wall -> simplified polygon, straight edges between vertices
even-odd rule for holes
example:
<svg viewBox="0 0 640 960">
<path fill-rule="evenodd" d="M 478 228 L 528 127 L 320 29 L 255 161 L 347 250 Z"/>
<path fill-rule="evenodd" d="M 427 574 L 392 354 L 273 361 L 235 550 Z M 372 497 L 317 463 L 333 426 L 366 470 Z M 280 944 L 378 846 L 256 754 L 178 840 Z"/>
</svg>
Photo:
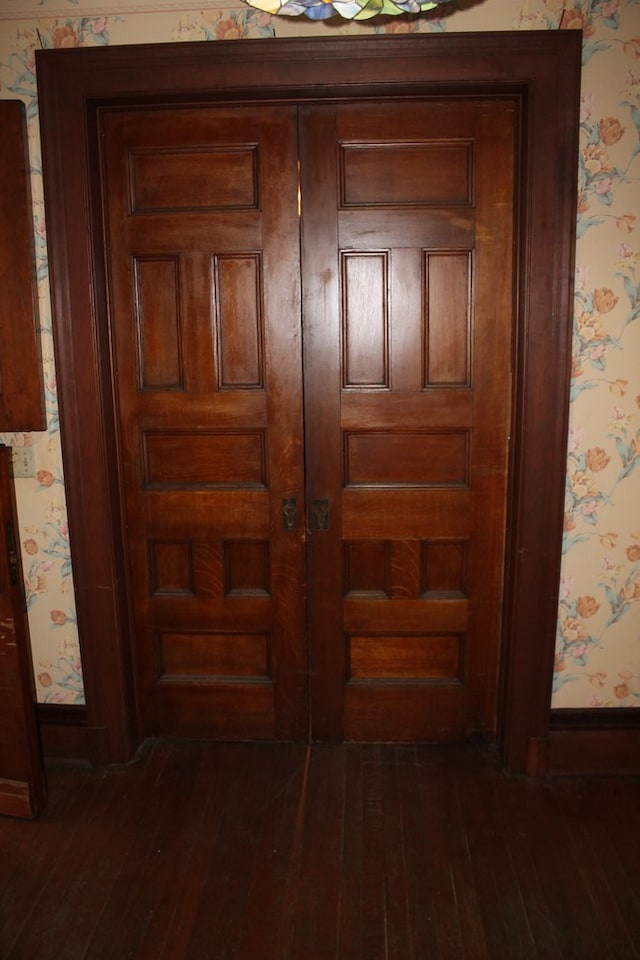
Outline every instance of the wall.
<svg viewBox="0 0 640 960">
<path fill-rule="evenodd" d="M 0 0 L 0 97 L 24 99 L 28 113 L 41 330 L 48 422 L 47 433 L 4 435 L 4 443 L 35 447 L 36 477 L 16 480 L 22 548 L 38 700 L 48 703 L 83 703 L 83 690 L 73 591 L 72 555 L 67 524 L 57 407 L 38 128 L 34 48 L 304 35 L 494 30 L 509 30 L 582 28 L 584 39 L 580 141 L 573 371 L 567 467 L 564 557 L 559 593 L 555 685 L 552 705 L 557 708 L 640 707 L 640 469 L 640 243 L 638 239 L 640 201 L 640 0 L 528 0 L 454 0 L 426 16 L 392 18 L 383 26 L 268 16 L 243 5 L 240 0 L 194 3 L 187 0 L 150 0 L 146 3 L 106 0 Z"/>
</svg>

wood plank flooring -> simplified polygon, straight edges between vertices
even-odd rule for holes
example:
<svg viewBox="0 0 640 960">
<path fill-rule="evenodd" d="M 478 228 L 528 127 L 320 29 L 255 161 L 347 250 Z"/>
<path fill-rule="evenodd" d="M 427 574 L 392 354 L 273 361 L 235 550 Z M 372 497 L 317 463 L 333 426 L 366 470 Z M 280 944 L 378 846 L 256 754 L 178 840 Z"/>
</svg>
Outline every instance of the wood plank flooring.
<svg viewBox="0 0 640 960">
<path fill-rule="evenodd" d="M 44 814 L 34 823 L 0 818 L 0 960 L 439 960 L 599 960 L 640 958 L 640 778 L 567 779 L 538 782 L 503 775 L 491 748 L 358 745 L 233 744 L 160 741 L 145 742 L 132 764 L 102 769 L 60 764 L 48 766 L 49 802 Z"/>
</svg>

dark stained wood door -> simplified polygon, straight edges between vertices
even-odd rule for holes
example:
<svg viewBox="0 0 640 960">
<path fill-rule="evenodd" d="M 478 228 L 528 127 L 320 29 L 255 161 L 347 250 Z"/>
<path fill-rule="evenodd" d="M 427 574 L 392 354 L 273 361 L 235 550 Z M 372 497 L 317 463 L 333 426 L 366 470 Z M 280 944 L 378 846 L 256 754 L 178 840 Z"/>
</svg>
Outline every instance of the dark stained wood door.
<svg viewBox="0 0 640 960">
<path fill-rule="evenodd" d="M 308 494 L 311 523 L 309 551 L 311 686 L 314 736 L 374 740 L 491 738 L 495 732 L 502 589 L 511 375 L 513 200 L 513 106 L 503 100 L 305 107 L 302 111 L 303 283 Z"/>
<path fill-rule="evenodd" d="M 313 737 L 375 740 L 491 738 L 495 730 L 510 401 L 513 211 L 513 107 L 508 100 L 338 105 L 105 110 L 102 125 L 113 375 L 139 700 L 144 731 L 239 738 L 305 736 L 309 711 Z M 298 158 L 301 172 L 302 217 L 298 222 Z"/>
<path fill-rule="evenodd" d="M 10 448 L 0 444 L 0 522 L 2 530 L 0 538 L 0 685 L 0 814 L 28 818 L 36 816 L 44 806 L 46 799 L 46 783 L 37 727 L 34 684 L 31 653 L 28 639 L 19 546 L 15 535 L 16 523 L 15 501 L 9 473 Z"/>
<path fill-rule="evenodd" d="M 304 507 L 296 109 L 292 107 L 227 109 L 210 108 L 115 111 L 104 115 L 104 187 L 116 398 L 138 689 L 144 732 L 238 738 L 302 738 L 306 732 L 306 660 L 304 606 Z"/>
</svg>

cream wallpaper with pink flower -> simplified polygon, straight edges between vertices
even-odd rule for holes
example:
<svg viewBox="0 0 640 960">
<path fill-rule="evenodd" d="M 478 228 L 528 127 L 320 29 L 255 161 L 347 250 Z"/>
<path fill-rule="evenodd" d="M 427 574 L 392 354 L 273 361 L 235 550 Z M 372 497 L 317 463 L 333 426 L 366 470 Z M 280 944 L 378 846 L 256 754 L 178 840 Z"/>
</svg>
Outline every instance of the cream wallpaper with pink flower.
<svg viewBox="0 0 640 960">
<path fill-rule="evenodd" d="M 578 204 L 572 386 L 567 458 L 564 551 L 558 594 L 557 646 L 553 706 L 559 708 L 640 707 L 640 151 L 640 0 L 453 0 L 425 17 L 395 17 L 382 26 L 371 23 L 316 23 L 298 18 L 272 18 L 235 0 L 144 0 L 0 0 L 0 98 L 21 98 L 27 106 L 41 333 L 47 408 L 47 432 L 0 436 L 7 445 L 34 447 L 36 476 L 16 481 L 24 573 L 38 700 L 49 703 L 82 703 L 84 699 L 73 591 L 73 537 L 68 535 L 58 419 L 39 141 L 34 50 L 38 48 L 290 36 L 494 30 L 505 31 L 505 47 L 511 30 L 583 29 L 583 55 Z"/>
</svg>

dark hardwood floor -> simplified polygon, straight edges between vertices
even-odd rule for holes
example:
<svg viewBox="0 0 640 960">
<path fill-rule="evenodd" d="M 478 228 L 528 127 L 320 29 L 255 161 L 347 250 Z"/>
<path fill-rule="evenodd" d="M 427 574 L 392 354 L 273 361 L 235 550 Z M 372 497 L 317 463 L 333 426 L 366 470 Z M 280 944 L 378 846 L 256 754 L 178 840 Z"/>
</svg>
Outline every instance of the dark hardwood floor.
<svg viewBox="0 0 640 960">
<path fill-rule="evenodd" d="M 529 780 L 504 776 L 491 749 L 396 746 L 313 746 L 308 753 L 304 745 L 148 741 L 130 765 L 100 769 L 60 764 L 48 766 L 49 802 L 44 814 L 34 823 L 0 818 L 0 957 L 5 960 L 330 960 L 527 960 L 533 958 L 596 960 L 640 957 L 640 778 Z"/>
</svg>

